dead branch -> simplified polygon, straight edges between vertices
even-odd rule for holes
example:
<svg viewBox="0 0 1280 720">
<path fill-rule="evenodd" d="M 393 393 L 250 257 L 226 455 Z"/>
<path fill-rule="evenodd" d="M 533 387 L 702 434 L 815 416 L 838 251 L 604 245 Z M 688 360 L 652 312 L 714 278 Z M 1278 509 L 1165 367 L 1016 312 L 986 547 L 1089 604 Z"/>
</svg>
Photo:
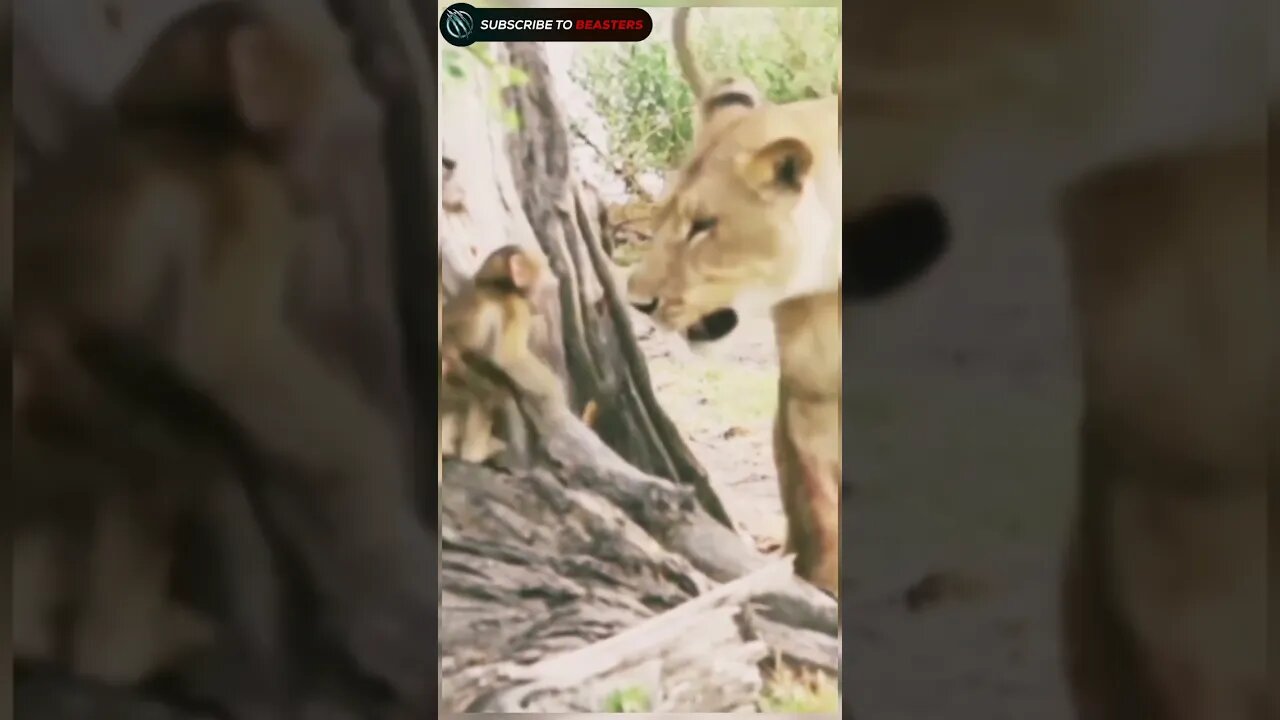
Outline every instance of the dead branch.
<svg viewBox="0 0 1280 720">
<path fill-rule="evenodd" d="M 629 191 L 646 202 L 652 202 L 656 199 L 643 185 L 638 178 L 639 172 L 635 167 L 623 161 L 613 159 L 612 155 L 596 143 L 575 123 L 569 123 L 569 129 L 607 165 L 609 170 L 620 178 Z"/>
</svg>

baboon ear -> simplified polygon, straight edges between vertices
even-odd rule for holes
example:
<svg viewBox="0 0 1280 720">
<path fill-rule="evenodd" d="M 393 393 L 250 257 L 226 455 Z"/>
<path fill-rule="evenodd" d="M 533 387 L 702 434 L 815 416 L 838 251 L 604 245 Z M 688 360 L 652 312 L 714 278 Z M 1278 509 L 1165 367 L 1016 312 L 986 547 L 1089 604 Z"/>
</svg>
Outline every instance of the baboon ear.
<svg viewBox="0 0 1280 720">
<path fill-rule="evenodd" d="M 278 31 L 259 23 L 250 23 L 233 30 L 228 38 L 228 64 L 231 87 L 240 117 L 253 131 L 266 132 L 287 130 L 296 123 L 303 110 L 303 93 L 308 89 L 300 58 Z"/>
<path fill-rule="evenodd" d="M 950 239 L 950 228 L 943 208 L 934 198 L 926 196 L 911 196 L 886 201 L 843 223 L 843 295 L 846 300 L 873 300 L 897 290 L 924 273 L 944 254 Z"/>
<path fill-rule="evenodd" d="M 782 138 L 743 158 L 741 165 L 741 172 L 748 185 L 763 195 L 770 196 L 800 193 L 813 165 L 813 153 L 806 144 L 796 138 Z"/>
<path fill-rule="evenodd" d="M 511 281 L 514 286 L 521 290 L 528 290 L 533 288 L 538 278 L 538 267 L 535 261 L 524 251 L 512 252 L 508 259 L 508 268 Z"/>
</svg>

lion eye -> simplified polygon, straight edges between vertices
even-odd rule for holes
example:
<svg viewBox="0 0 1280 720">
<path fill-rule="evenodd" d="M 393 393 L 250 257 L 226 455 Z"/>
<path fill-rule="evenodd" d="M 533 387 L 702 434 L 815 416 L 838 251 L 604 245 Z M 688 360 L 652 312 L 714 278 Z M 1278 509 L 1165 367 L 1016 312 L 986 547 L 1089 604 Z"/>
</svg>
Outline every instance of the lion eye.
<svg viewBox="0 0 1280 720">
<path fill-rule="evenodd" d="M 693 221 L 690 227 L 687 239 L 691 239 L 700 234 L 708 231 L 715 227 L 718 222 L 716 218 L 701 218 Z"/>
</svg>

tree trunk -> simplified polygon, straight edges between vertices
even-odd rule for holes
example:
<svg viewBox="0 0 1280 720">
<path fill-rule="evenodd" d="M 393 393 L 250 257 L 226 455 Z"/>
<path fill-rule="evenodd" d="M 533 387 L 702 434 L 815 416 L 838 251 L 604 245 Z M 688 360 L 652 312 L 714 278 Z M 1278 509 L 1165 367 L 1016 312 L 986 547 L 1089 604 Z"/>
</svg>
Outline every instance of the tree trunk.
<svg viewBox="0 0 1280 720">
<path fill-rule="evenodd" d="M 545 255 L 558 282 L 558 291 L 538 308 L 544 325 L 539 349 L 553 367 L 560 369 L 569 391 L 572 409 L 579 414 L 592 401 L 599 409 L 593 426 L 604 442 L 637 469 L 695 488 L 699 502 L 711 515 L 728 527 L 730 520 L 701 467 L 655 399 L 624 303 L 614 282 L 613 266 L 602 248 L 603 209 L 593 190 L 581 182 L 569 166 L 570 139 L 566 122 L 555 95 L 543 48 L 537 43 L 507 43 L 494 61 L 509 64 L 529 77 L 526 84 L 505 89 L 504 101 L 519 117 L 519 128 L 510 132 L 494 118 L 495 110 L 487 102 L 489 77 L 469 78 L 469 90 L 447 98 L 448 114 L 441 113 L 441 134 L 445 157 L 453 167 L 445 171 L 440 223 L 441 266 L 448 297 L 490 251 L 509 242 L 537 248 Z"/>
</svg>

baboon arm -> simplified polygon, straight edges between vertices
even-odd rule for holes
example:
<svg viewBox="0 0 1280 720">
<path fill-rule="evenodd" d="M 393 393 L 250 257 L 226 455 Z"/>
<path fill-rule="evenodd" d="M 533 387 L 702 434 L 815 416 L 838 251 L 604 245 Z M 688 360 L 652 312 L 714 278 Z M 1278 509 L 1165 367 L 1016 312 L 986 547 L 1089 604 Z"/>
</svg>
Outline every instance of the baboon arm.
<svg viewBox="0 0 1280 720">
<path fill-rule="evenodd" d="M 557 402 L 566 401 L 566 396 L 560 379 L 549 367 L 536 357 L 527 352 L 517 363 L 508 364 L 504 369 L 516 385 L 523 391 L 532 397 L 549 402 Z"/>
<path fill-rule="evenodd" d="M 505 315 L 505 324 L 495 329 L 497 334 L 493 339 L 497 345 L 496 361 L 499 365 L 522 391 L 532 397 L 549 402 L 565 402 L 565 392 L 559 377 L 538 357 L 530 350 L 530 338 L 532 326 L 532 314 L 526 303 L 514 301 L 509 301 Z"/>
</svg>

